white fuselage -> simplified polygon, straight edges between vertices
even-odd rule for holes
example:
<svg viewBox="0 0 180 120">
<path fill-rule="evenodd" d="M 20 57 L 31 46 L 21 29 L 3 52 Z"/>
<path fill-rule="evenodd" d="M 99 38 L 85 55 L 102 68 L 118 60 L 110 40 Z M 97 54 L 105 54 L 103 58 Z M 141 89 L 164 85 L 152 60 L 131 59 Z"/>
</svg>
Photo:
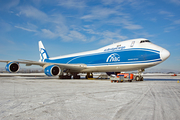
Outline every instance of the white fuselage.
<svg viewBox="0 0 180 120">
<path fill-rule="evenodd" d="M 129 71 L 134 70 L 143 69 L 154 66 L 162 62 L 167 59 L 170 55 L 169 51 L 163 48 L 152 43 L 146 39 L 141 38 L 143 39 L 134 39 L 120 42 L 112 44 L 96 50 L 78 53 L 66 55 L 58 57 L 49 58 L 44 60 L 44 62 L 53 63 L 74 64 L 81 64 L 86 66 L 86 69 L 76 70 L 70 70 L 70 72 L 110 72 Z"/>
</svg>

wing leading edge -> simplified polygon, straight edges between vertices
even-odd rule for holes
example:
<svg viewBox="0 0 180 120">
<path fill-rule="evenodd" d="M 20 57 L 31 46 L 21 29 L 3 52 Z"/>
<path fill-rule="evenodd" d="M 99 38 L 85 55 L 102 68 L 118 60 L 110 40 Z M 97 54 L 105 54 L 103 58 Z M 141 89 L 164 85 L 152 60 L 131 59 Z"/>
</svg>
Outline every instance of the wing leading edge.
<svg viewBox="0 0 180 120">
<path fill-rule="evenodd" d="M 60 67 L 62 69 L 69 69 L 73 71 L 80 71 L 84 69 L 86 69 L 87 65 L 83 64 L 66 64 L 52 63 L 40 62 L 27 60 L 21 61 L 16 61 L 4 60 L 0 60 L 0 62 L 4 62 L 7 63 L 7 64 L 12 62 L 15 63 L 20 64 L 18 63 L 23 64 L 27 65 L 25 66 L 38 65 L 44 68 L 51 65 L 55 65 Z"/>
<path fill-rule="evenodd" d="M 39 47 L 40 60 L 38 61 L 25 60 L 19 59 L 18 61 L 6 60 L 0 60 L 0 62 L 4 62 L 7 63 L 6 68 L 5 66 L 6 71 L 11 72 L 18 72 L 20 68 L 19 64 L 25 64 L 26 66 L 37 65 L 43 67 L 44 72 L 47 76 L 51 76 L 62 75 L 64 71 L 67 71 L 73 73 L 73 72 L 77 74 L 78 73 L 87 68 L 87 65 L 85 64 L 65 64 L 57 63 L 45 62 L 45 60 L 50 58 L 42 42 L 43 41 L 39 41 L 38 43 Z"/>
</svg>

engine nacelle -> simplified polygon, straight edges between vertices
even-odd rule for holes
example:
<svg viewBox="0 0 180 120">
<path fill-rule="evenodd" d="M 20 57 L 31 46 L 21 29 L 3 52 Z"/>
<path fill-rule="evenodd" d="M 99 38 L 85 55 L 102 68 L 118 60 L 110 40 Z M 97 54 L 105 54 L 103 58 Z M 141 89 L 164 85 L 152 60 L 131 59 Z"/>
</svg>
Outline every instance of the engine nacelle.
<svg viewBox="0 0 180 120">
<path fill-rule="evenodd" d="M 14 62 L 9 62 L 6 66 L 5 68 L 7 72 L 8 71 L 10 73 L 18 72 L 19 68 L 20 68 L 18 63 Z"/>
<path fill-rule="evenodd" d="M 56 76 L 60 74 L 61 70 L 59 66 L 53 65 L 51 65 L 44 68 L 44 73 L 48 76 Z"/>
</svg>

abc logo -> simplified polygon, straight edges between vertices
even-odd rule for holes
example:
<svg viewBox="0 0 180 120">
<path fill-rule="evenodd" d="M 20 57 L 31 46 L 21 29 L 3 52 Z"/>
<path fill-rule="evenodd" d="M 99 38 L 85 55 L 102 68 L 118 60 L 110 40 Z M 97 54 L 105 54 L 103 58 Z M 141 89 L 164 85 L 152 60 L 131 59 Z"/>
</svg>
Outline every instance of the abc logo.
<svg viewBox="0 0 180 120">
<path fill-rule="evenodd" d="M 106 61 L 107 62 L 115 62 L 120 61 L 120 56 L 118 54 L 114 53 L 110 55 L 109 55 Z"/>
</svg>

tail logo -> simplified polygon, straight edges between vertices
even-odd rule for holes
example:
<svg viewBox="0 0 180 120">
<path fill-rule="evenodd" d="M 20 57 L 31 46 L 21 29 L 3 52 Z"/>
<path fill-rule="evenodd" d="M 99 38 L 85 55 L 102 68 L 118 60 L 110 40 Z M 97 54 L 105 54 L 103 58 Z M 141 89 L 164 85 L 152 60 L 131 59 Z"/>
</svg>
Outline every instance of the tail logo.
<svg viewBox="0 0 180 120">
<path fill-rule="evenodd" d="M 43 62 L 44 62 L 44 60 L 48 58 L 48 57 L 47 53 L 45 49 L 41 48 L 40 53 L 40 61 Z"/>
<path fill-rule="evenodd" d="M 109 55 L 106 61 L 107 62 L 116 62 L 120 61 L 120 56 L 118 54 L 114 53 L 110 55 Z"/>
</svg>

